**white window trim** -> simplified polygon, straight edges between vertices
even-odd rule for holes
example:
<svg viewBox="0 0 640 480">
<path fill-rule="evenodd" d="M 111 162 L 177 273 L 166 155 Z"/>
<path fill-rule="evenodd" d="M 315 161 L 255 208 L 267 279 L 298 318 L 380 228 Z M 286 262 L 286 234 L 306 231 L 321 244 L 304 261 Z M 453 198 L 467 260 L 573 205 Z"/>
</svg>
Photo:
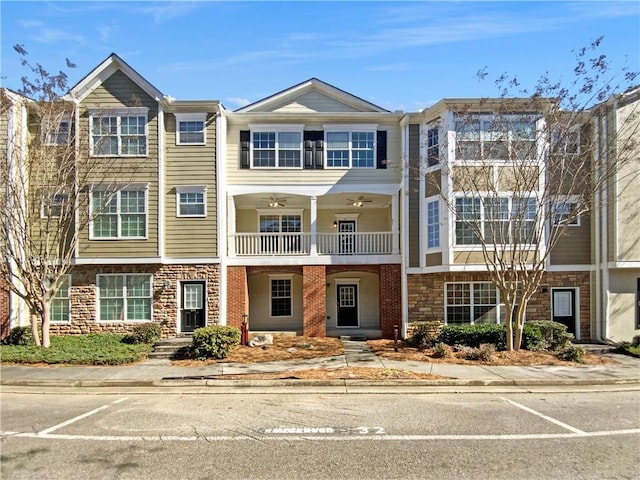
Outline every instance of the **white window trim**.
<svg viewBox="0 0 640 480">
<path fill-rule="evenodd" d="M 119 273 L 117 274 L 97 274 L 95 286 L 96 290 L 96 306 L 95 317 L 97 323 L 109 324 L 116 323 L 120 324 L 131 323 L 133 324 L 138 323 L 147 323 L 153 321 L 153 315 L 154 279 L 152 274 L 146 273 Z M 118 320 L 102 320 L 100 317 L 100 303 L 99 280 L 100 277 L 117 276 L 125 277 L 123 283 L 123 311 L 126 315 L 127 305 L 127 298 L 124 294 L 124 288 L 126 288 L 126 277 L 131 276 L 143 276 L 141 275 L 150 276 L 150 319 L 138 320 L 130 320 L 126 319 Z"/>
<path fill-rule="evenodd" d="M 51 142 L 52 135 L 51 129 L 52 123 L 49 118 L 43 118 L 41 122 L 41 141 L 43 145 L 48 146 L 52 146 L 69 145 L 71 138 L 71 116 L 68 114 L 63 114 L 58 118 L 54 119 L 53 123 L 59 125 L 66 122 L 68 126 L 67 135 L 67 140 L 65 143 Z M 59 131 L 55 133 L 56 139 Z"/>
<path fill-rule="evenodd" d="M 89 139 L 90 157 L 106 158 L 113 157 L 146 158 L 149 154 L 149 148 L 148 115 L 149 109 L 146 107 L 132 107 L 123 109 L 108 109 L 104 110 L 94 109 L 89 109 Z M 102 117 L 117 117 L 117 123 L 118 153 L 114 155 L 100 155 L 94 153 L 93 127 L 94 119 Z M 144 134 L 145 140 L 145 154 L 121 154 L 122 144 L 120 140 L 121 136 L 121 117 L 145 117 L 145 128 Z"/>
<path fill-rule="evenodd" d="M 72 313 L 71 308 L 71 290 L 72 284 L 71 282 L 72 278 L 71 274 L 65 274 L 60 277 L 66 277 L 68 288 L 67 296 L 62 298 L 62 299 L 54 297 L 50 303 L 50 309 L 54 300 L 62 300 L 66 298 L 68 306 L 68 319 L 60 321 L 55 320 L 54 321 L 50 311 L 50 322 L 56 325 L 67 324 L 71 324 L 71 317 Z"/>
<path fill-rule="evenodd" d="M 442 247 L 443 241 L 442 237 L 443 233 L 443 220 L 440 196 L 432 196 L 425 199 L 425 216 L 424 223 L 425 227 L 424 236 L 425 241 L 424 242 L 426 250 L 431 253 L 442 251 Z M 429 204 L 436 202 L 437 206 L 438 214 L 438 245 L 433 247 L 429 247 L 429 226 L 434 224 L 429 224 Z"/>
<path fill-rule="evenodd" d="M 469 321 L 468 323 L 454 323 L 450 325 L 471 325 L 476 323 L 473 320 L 473 307 L 475 306 L 474 299 L 473 285 L 480 284 L 489 284 L 493 285 L 496 291 L 496 320 L 495 324 L 501 324 L 501 313 L 500 308 L 505 305 L 501 302 L 500 291 L 496 285 L 488 281 L 473 281 L 469 282 L 445 282 L 444 287 L 444 313 L 445 325 L 449 325 L 448 316 L 448 306 L 449 308 L 447 293 L 448 285 L 464 284 L 471 286 L 469 304 L 459 305 L 451 305 L 452 307 L 457 306 L 464 306 L 469 305 L 471 309 Z M 478 304 L 482 306 L 487 304 Z"/>
<path fill-rule="evenodd" d="M 581 227 L 581 215 L 577 215 L 575 219 L 574 218 L 575 223 L 566 223 L 564 222 L 560 223 L 556 223 L 555 218 L 555 203 L 564 203 L 569 205 L 573 204 L 577 204 L 579 201 L 579 197 L 574 195 L 569 195 L 567 196 L 558 196 L 557 199 L 552 201 L 551 209 L 552 209 L 551 213 L 552 217 L 551 220 L 553 226 Z"/>
<path fill-rule="evenodd" d="M 294 170 L 300 170 L 304 168 L 304 124 L 249 124 L 250 136 L 250 168 L 257 170 L 273 170 L 277 169 Z M 276 145 L 275 149 L 276 157 L 275 159 L 276 165 L 272 167 L 266 166 L 254 166 L 254 144 L 253 139 L 254 133 L 270 133 L 272 132 L 276 134 Z M 297 167 L 279 166 L 278 145 L 278 133 L 284 133 L 300 133 L 300 144 L 299 148 L 300 154 L 300 165 Z"/>
<path fill-rule="evenodd" d="M 268 274 L 269 282 L 268 286 L 269 290 L 269 319 L 279 319 L 294 318 L 294 274 Z M 291 315 L 285 316 L 273 316 L 272 313 L 273 304 L 272 287 L 272 280 L 289 280 L 291 285 L 289 298 L 290 302 L 290 307 Z M 284 296 L 279 298 L 285 298 Z"/>
<path fill-rule="evenodd" d="M 176 121 L 175 136 L 176 145 L 206 145 L 207 135 L 207 113 L 174 113 Z M 179 127 L 181 122 L 190 122 L 188 121 L 197 122 L 203 122 L 203 127 L 202 131 L 203 135 L 203 142 L 182 142 L 180 139 L 180 131 Z"/>
<path fill-rule="evenodd" d="M 279 228 L 281 227 L 282 215 L 300 215 L 300 232 L 285 232 L 289 234 L 296 234 L 304 232 L 304 217 L 303 215 L 304 209 L 287 209 L 275 208 L 273 209 L 258 209 L 256 210 L 258 218 L 257 219 L 257 232 L 260 233 L 260 216 L 276 216 L 280 217 L 280 223 Z M 280 231 L 278 232 L 266 232 L 264 233 L 276 234 L 284 233 Z"/>
<path fill-rule="evenodd" d="M 69 205 L 69 195 L 67 191 L 55 192 L 55 188 L 53 192 L 43 192 L 43 197 L 41 200 L 40 219 L 53 218 L 60 218 L 60 215 L 48 215 L 46 210 L 47 206 L 44 204 L 45 200 L 44 194 L 51 199 L 51 203 L 48 208 L 54 207 L 52 200 L 54 196 L 62 195 L 66 196 L 66 201 L 61 204 L 54 204 L 62 209 Z"/>
<path fill-rule="evenodd" d="M 201 186 L 176 186 L 176 217 L 183 218 L 203 218 L 207 217 L 207 188 L 206 184 Z M 180 214 L 180 193 L 199 193 L 203 194 L 204 212 L 203 214 Z"/>
<path fill-rule="evenodd" d="M 370 169 L 369 170 L 377 169 L 377 134 L 378 124 L 330 124 L 328 125 L 323 125 L 325 146 L 324 151 L 324 168 L 331 170 Z M 374 144 L 373 151 L 373 165 L 370 167 L 353 167 L 353 151 L 351 147 L 352 135 L 355 132 L 360 132 L 373 133 L 373 140 Z M 327 139 L 328 133 L 349 133 L 349 166 L 328 166 L 328 143 Z"/>
<path fill-rule="evenodd" d="M 106 240 L 108 241 L 113 240 L 123 241 L 132 240 L 147 240 L 149 233 L 149 208 L 148 204 L 149 200 L 149 183 L 134 183 L 121 187 L 104 185 L 93 187 L 89 190 L 89 214 L 90 218 L 89 227 L 89 240 L 101 241 Z M 121 229 L 121 216 L 119 194 L 122 191 L 145 191 L 145 236 L 133 237 L 124 237 L 120 235 Z M 93 221 L 96 216 L 93 212 L 93 193 L 99 191 L 110 191 L 118 197 L 117 204 L 118 209 L 117 216 L 117 229 L 118 235 L 115 237 L 95 237 L 93 234 Z"/>
</svg>

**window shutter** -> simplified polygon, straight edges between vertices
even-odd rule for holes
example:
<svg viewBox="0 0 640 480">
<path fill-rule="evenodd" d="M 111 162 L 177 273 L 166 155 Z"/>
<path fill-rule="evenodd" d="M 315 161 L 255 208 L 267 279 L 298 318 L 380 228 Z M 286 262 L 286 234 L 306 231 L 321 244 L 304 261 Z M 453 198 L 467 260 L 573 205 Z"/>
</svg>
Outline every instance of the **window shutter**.
<svg viewBox="0 0 640 480">
<path fill-rule="evenodd" d="M 376 156 L 377 154 L 377 169 L 387 169 L 387 131 L 377 131 L 377 139 L 376 143 L 377 149 Z"/>
<path fill-rule="evenodd" d="M 250 130 L 240 130 L 240 149 L 241 153 L 240 164 L 240 168 L 245 169 L 250 168 L 250 146 L 251 142 L 250 137 Z"/>
<path fill-rule="evenodd" d="M 305 169 L 322 169 L 324 166 L 323 145 L 324 146 L 324 131 L 304 131 L 304 153 L 305 157 L 304 166 Z"/>
</svg>

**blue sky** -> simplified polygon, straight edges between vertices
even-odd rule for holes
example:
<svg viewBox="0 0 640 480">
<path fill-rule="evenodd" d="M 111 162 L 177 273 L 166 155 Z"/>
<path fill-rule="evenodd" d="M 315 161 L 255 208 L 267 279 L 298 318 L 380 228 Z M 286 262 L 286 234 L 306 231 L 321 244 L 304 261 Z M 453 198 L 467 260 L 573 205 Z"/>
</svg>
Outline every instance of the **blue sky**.
<svg viewBox="0 0 640 480">
<path fill-rule="evenodd" d="M 640 71 L 640 1 L 527 2 L 523 1 L 479 2 L 380 1 L 334 2 L 303 1 L 293 2 L 198 1 L 154 2 L 108 2 L 0 1 L 2 85 L 17 90 L 23 70 L 11 46 L 23 43 L 32 60 L 53 71 L 66 70 L 72 86 L 114 51 L 166 95 L 181 99 L 217 99 L 233 110 L 314 76 L 390 110 L 417 111 L 445 97 L 472 97 L 497 95 L 491 80 L 503 72 L 517 75 L 523 85 L 531 84 L 547 70 L 553 78 L 570 79 L 575 62 L 574 51 L 604 35 L 602 49 L 616 69 L 626 66 Z M 486 67 L 490 77 L 481 83 L 475 76 L 479 69 Z M 66 69 L 65 58 L 77 64 L 77 69 Z"/>
</svg>

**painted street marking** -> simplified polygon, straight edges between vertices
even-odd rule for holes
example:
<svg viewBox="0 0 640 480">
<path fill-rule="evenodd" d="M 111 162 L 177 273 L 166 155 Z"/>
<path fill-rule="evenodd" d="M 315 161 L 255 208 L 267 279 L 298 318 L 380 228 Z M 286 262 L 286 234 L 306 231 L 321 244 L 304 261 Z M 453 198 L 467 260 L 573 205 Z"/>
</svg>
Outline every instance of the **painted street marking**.
<svg viewBox="0 0 640 480">
<path fill-rule="evenodd" d="M 283 441 L 289 442 L 298 441 L 437 441 L 441 440 L 460 441 L 482 441 L 491 440 L 504 441 L 546 439 L 567 439 L 640 434 L 640 429 L 626 429 L 624 430 L 602 431 L 575 433 L 545 434 L 516 434 L 494 435 L 346 435 L 320 436 L 306 435 L 290 436 L 268 436 L 257 438 L 242 435 L 234 436 L 164 436 L 160 435 L 154 436 L 103 436 L 52 434 L 42 434 L 30 432 L 8 435 L 14 432 L 0 432 L 0 437 L 13 438 L 33 438 L 54 440 L 101 441 L 148 442 L 152 441 L 165 442 L 191 442 L 202 440 L 209 442 L 249 441 L 270 441 L 274 442 Z"/>
<path fill-rule="evenodd" d="M 502 397 L 502 399 L 511 404 L 519 408 L 548 421 L 568 430 L 573 432 L 579 435 L 587 435 L 587 433 L 570 425 L 536 411 L 530 408 L 518 403 L 508 399 Z"/>
<path fill-rule="evenodd" d="M 277 427 L 275 428 L 259 428 L 258 432 L 265 435 L 355 435 L 382 435 L 386 434 L 384 427 Z"/>
<path fill-rule="evenodd" d="M 113 405 L 126 401 L 128 397 L 123 398 L 102 406 L 78 416 L 66 421 L 39 432 L 36 435 L 40 437 L 49 435 L 52 432 L 95 414 L 108 408 Z"/>
</svg>

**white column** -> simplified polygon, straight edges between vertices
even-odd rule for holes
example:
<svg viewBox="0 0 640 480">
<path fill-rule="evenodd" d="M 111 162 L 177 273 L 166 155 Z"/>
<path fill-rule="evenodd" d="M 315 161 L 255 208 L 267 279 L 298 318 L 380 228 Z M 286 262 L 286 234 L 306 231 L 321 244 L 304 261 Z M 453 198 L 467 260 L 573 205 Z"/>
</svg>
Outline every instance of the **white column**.
<svg viewBox="0 0 640 480">
<path fill-rule="evenodd" d="M 399 243 L 399 220 L 400 216 L 399 213 L 399 198 L 398 193 L 394 193 L 392 196 L 391 212 L 392 234 L 392 254 L 400 254 Z"/>
<path fill-rule="evenodd" d="M 227 196 L 227 226 L 228 240 L 227 244 L 228 248 L 228 256 L 233 258 L 236 254 L 235 248 L 236 244 L 235 242 L 236 224 L 236 213 L 235 204 L 233 196 Z"/>
<path fill-rule="evenodd" d="M 310 213 L 310 256 L 317 256 L 317 234 L 316 236 L 317 228 L 317 196 L 310 196 L 310 204 L 311 208 Z"/>
</svg>

